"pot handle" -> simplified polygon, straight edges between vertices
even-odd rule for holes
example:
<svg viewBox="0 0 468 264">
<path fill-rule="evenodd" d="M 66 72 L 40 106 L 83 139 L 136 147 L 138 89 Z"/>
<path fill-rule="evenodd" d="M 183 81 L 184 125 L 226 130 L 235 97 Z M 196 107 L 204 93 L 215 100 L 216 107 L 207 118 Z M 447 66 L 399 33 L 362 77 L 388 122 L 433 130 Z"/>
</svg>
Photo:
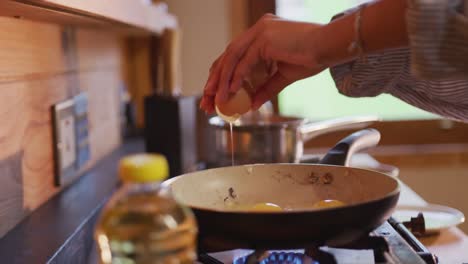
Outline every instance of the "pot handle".
<svg viewBox="0 0 468 264">
<path fill-rule="evenodd" d="M 342 130 L 359 129 L 369 126 L 371 123 L 382 120 L 377 116 L 353 116 L 351 117 L 345 117 L 316 122 L 309 122 L 302 125 L 299 128 L 300 134 L 301 132 L 303 143 L 311 139 L 320 135 L 336 131 Z"/>
<path fill-rule="evenodd" d="M 337 165 L 345 166 L 349 166 L 350 159 L 353 154 L 365 149 L 373 147 L 377 145 L 380 140 L 380 132 L 375 129 L 365 129 L 353 133 L 340 141 L 321 159 L 320 164 Z"/>
</svg>

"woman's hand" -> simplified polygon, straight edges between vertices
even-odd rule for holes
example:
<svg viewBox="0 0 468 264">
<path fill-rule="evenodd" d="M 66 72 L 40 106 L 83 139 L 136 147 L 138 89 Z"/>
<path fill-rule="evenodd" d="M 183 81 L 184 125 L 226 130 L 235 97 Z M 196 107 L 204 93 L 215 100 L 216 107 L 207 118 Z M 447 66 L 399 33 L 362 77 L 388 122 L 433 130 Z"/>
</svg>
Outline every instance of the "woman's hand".
<svg viewBox="0 0 468 264">
<path fill-rule="evenodd" d="M 288 85 L 296 81 L 317 74 L 327 67 L 319 63 L 318 55 L 320 51 L 316 42 L 318 32 L 321 25 L 309 23 L 289 21 L 270 14 L 264 16 L 252 27 L 229 44 L 225 51 L 212 65 L 208 79 L 204 89 L 204 95 L 200 107 L 210 113 L 214 111 L 214 104 L 226 102 L 231 94 L 236 93 L 244 79 L 248 78 L 253 69 L 259 64 L 274 66 L 269 68 L 274 70 L 264 84 L 259 87 L 255 87 L 252 108 L 257 109 L 264 103 L 280 92 Z"/>
</svg>

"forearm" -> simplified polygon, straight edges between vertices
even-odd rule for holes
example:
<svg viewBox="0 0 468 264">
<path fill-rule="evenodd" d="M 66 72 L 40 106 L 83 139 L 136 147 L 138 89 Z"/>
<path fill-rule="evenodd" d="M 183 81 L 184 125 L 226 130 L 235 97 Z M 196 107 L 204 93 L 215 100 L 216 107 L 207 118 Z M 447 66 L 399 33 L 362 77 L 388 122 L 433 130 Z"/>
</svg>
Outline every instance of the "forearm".
<svg viewBox="0 0 468 264">
<path fill-rule="evenodd" d="M 364 54 L 370 53 L 381 50 L 406 46 L 408 45 L 408 41 L 405 17 L 406 13 L 406 0 L 380 0 L 365 7 L 361 12 L 360 34 L 359 34 L 362 45 L 362 49 Z M 316 39 L 314 47 L 318 53 L 318 60 L 324 65 L 329 67 L 355 59 L 360 54 L 358 49 L 350 50 L 350 46 L 356 39 L 356 28 L 355 24 L 357 13 L 353 13 L 339 18 L 320 28 L 312 37 Z"/>
</svg>

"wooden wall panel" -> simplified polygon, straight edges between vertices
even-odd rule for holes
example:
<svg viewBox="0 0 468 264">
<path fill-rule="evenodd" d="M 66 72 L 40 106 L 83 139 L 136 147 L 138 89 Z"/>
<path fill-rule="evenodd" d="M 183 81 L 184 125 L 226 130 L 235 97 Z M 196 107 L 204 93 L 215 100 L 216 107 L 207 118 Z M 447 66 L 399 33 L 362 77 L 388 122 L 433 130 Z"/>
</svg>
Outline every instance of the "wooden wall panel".
<svg viewBox="0 0 468 264">
<path fill-rule="evenodd" d="M 23 185 L 21 171 L 21 163 L 23 155 L 21 151 L 6 158 L 0 159 L 0 175 L 2 175 L 0 181 L 3 190 L 0 193 L 0 218 L 1 222 L 0 227 L 0 236 L 2 235 L 12 227 L 30 211 L 22 205 L 24 197 L 23 192 Z"/>
<path fill-rule="evenodd" d="M 20 156 L 20 172 L 21 178 L 17 181 L 22 183 L 22 192 L 23 209 L 27 212 L 35 209 L 59 190 L 54 185 L 51 115 L 50 110 L 51 105 L 66 99 L 68 93 L 66 89 L 67 79 L 73 76 L 65 75 L 42 80 L 32 80 L 24 82 L 18 82 L 0 85 L 0 102 L 9 102 L 0 104 L 0 117 L 4 121 L 0 127 L 1 134 L 0 149 L 0 159 L 18 162 L 10 157 Z M 80 74 L 80 82 L 88 93 L 89 101 L 90 136 L 92 161 L 90 165 L 117 147 L 120 141 L 119 120 L 117 114 L 119 110 L 118 99 L 118 74 L 113 72 L 90 72 Z M 14 189 L 5 190 L 12 195 L 6 197 L 2 195 L 0 203 L 0 211 L 9 210 L 2 208 L 1 203 L 6 201 L 13 202 L 18 199 L 18 190 Z M 5 177 L 10 180 L 12 175 L 3 175 L 0 165 L 0 185 L 4 182 Z M 0 236 L 5 228 L 2 221 L 0 225 Z M 12 214 L 17 214 L 17 208 L 10 208 Z"/>
<path fill-rule="evenodd" d="M 91 161 L 88 167 L 117 147 L 120 143 L 119 90 L 123 83 L 121 73 L 122 58 L 121 54 L 122 37 L 106 32 L 77 29 L 10 18 L 0 18 L 0 117 L 1 121 L 0 126 L 0 237 L 30 212 L 38 207 L 61 189 L 54 186 L 54 170 L 51 106 L 84 91 L 88 92 L 89 106 Z"/>
<path fill-rule="evenodd" d="M 55 25 L 34 22 L 26 20 L 0 17 L 0 83 L 30 79 L 46 78 L 54 75 L 58 75 L 77 70 L 88 71 L 107 69 L 120 69 L 122 58 L 121 53 L 123 38 L 113 33 L 90 30 L 80 30 L 72 28 L 66 28 Z M 69 63 L 68 57 L 76 57 L 76 63 Z"/>
<path fill-rule="evenodd" d="M 111 33 L 98 31 L 84 30 L 78 30 L 76 33 L 76 46 L 78 61 L 78 68 L 81 70 L 97 70 L 110 69 L 114 70 L 119 68 L 122 63 L 122 52 L 123 38 Z"/>
<path fill-rule="evenodd" d="M 116 72 L 91 72 L 80 75 L 80 83 L 83 90 L 87 91 L 89 97 L 90 125 L 90 130 L 91 152 L 93 157 L 101 157 L 117 146 L 120 141 L 120 120 L 118 114 L 120 110 L 118 88 L 122 85 L 119 79 L 119 74 Z"/>
<path fill-rule="evenodd" d="M 22 166 L 22 172 L 24 191 L 24 207 L 31 211 L 36 208 L 50 197 L 56 191 L 53 185 L 53 163 L 51 118 L 50 109 L 51 105 L 67 98 L 66 84 L 67 82 L 65 76 L 58 76 L 52 78 L 7 84 L 2 85 L 4 90 L 18 90 L 22 92 L 18 102 L 12 107 L 23 116 L 19 118 L 21 125 L 14 130 L 10 130 L 11 136 L 16 135 L 15 139 L 18 143 L 19 147 L 16 151 L 23 151 Z M 9 112 L 8 108 L 3 111 Z"/>
<path fill-rule="evenodd" d="M 14 81 L 41 77 L 41 76 L 61 73 L 68 70 L 65 65 L 64 54 L 61 39 L 62 29 L 57 26 L 46 24 L 39 24 L 24 20 L 0 17 L 0 82 Z"/>
</svg>

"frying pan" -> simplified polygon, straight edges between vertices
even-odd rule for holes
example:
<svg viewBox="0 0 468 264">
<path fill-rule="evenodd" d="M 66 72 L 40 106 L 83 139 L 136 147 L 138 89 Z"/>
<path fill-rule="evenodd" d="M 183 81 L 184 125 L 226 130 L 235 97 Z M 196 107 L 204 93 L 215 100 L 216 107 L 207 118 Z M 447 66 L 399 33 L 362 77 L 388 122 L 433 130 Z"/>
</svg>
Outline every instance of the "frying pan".
<svg viewBox="0 0 468 264">
<path fill-rule="evenodd" d="M 367 234 L 388 219 L 396 205 L 399 195 L 399 181 L 382 173 L 368 170 L 346 167 L 352 154 L 360 150 L 377 145 L 381 134 L 375 129 L 366 129 L 354 133 L 342 140 L 324 156 L 320 164 L 258 164 L 218 168 L 186 174 L 171 179 L 163 183 L 164 189 L 169 190 L 178 201 L 189 206 L 195 214 L 199 228 L 199 251 L 209 252 L 240 248 L 263 249 L 286 249 L 307 248 L 311 246 L 331 245 L 336 246 L 347 244 Z M 233 205 L 248 205 L 269 202 L 293 210 L 280 212 L 256 212 L 244 211 Z M 345 202 L 346 206 L 322 209 L 312 209 L 311 205 L 322 199 L 335 199 Z"/>
</svg>

